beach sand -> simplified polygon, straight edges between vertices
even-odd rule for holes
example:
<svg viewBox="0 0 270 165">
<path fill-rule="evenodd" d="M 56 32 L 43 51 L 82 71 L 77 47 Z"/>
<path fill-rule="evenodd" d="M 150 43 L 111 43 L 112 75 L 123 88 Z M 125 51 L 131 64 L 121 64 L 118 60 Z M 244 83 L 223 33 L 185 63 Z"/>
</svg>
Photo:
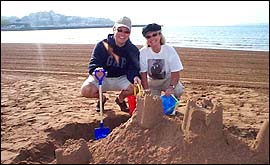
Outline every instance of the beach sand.
<svg viewBox="0 0 270 165">
<path fill-rule="evenodd" d="M 176 48 L 184 67 L 180 74 L 180 78 L 186 89 L 176 109 L 177 116 L 166 118 L 167 122 L 157 125 L 162 128 L 145 129 L 141 128 L 132 121 L 136 121 L 135 117 L 130 118 L 129 114 L 120 111 L 114 100 L 118 92 L 109 91 L 105 94 L 109 99 L 105 105 L 104 116 L 104 125 L 110 127 L 112 132 L 109 137 L 98 141 L 94 141 L 94 129 L 99 127 L 100 114 L 95 111 L 96 99 L 88 99 L 80 96 L 80 87 L 88 75 L 88 64 L 90 56 L 95 45 L 65 44 L 13 44 L 1 43 L 1 163 L 57 163 L 56 157 L 58 153 L 58 164 L 63 154 L 59 150 L 69 148 L 70 152 L 79 146 L 85 146 L 82 150 L 87 163 L 125 163 L 269 163 L 269 159 L 241 159 L 236 156 L 234 160 L 226 154 L 231 160 L 219 156 L 203 159 L 198 152 L 194 154 L 190 151 L 202 149 L 206 147 L 198 148 L 191 145 L 183 145 L 178 146 L 169 139 L 164 138 L 156 139 L 163 136 L 162 131 L 175 137 L 182 137 L 182 133 L 170 133 L 180 128 L 183 122 L 189 100 L 195 99 L 199 105 L 204 99 L 210 98 L 223 104 L 222 123 L 223 130 L 250 148 L 253 145 L 257 135 L 264 122 L 269 120 L 269 52 L 187 48 Z M 71 160 L 65 158 L 66 163 L 79 162 L 84 160 L 80 157 Z M 215 151 L 221 146 L 211 144 L 214 148 L 210 153 L 223 154 Z M 240 152 L 239 157 L 243 149 L 238 146 L 232 150 Z M 169 125 L 171 132 L 163 129 Z M 268 133 L 268 158 L 269 156 L 269 131 Z M 181 154 L 187 158 L 179 156 L 174 153 Z M 195 155 L 199 158 L 192 159 Z M 187 148 L 184 153 L 183 148 Z M 206 144 L 210 141 L 205 140 Z"/>
</svg>

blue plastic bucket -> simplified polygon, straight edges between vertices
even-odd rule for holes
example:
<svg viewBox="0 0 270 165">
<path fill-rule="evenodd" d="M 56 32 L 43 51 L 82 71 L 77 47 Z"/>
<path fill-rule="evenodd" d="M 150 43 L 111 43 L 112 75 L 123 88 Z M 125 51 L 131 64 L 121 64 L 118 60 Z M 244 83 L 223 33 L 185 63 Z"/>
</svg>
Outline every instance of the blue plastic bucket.
<svg viewBox="0 0 270 165">
<path fill-rule="evenodd" d="M 160 97 L 162 101 L 162 105 L 164 114 L 169 115 L 171 115 L 174 111 L 175 108 L 178 103 L 178 101 L 172 94 L 169 96 L 163 95 Z"/>
</svg>

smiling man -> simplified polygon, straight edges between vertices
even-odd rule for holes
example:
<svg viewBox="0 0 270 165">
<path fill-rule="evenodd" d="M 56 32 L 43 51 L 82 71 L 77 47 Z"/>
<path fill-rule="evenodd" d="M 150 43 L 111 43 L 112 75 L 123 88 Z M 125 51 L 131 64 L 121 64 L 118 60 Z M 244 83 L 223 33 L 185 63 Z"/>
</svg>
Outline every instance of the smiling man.
<svg viewBox="0 0 270 165">
<path fill-rule="evenodd" d="M 106 75 L 104 81 L 103 79 L 102 88 L 103 92 L 109 91 L 121 91 L 119 95 L 115 101 L 119 106 L 121 110 L 125 112 L 129 112 L 129 110 L 124 99 L 129 95 L 133 95 L 134 89 L 133 84 L 141 84 L 140 75 L 139 50 L 129 39 L 131 31 L 132 26 L 131 21 L 128 17 L 124 16 L 115 22 L 113 29 L 113 34 L 109 34 L 107 38 L 97 43 L 93 51 L 89 64 L 89 76 L 84 82 L 81 88 L 81 92 L 82 96 L 89 98 L 99 98 L 98 80 L 93 75 L 94 70 L 97 68 L 102 68 L 106 71 Z M 107 99 L 104 94 L 102 97 L 102 104 L 103 108 Z M 97 100 L 97 111 L 100 111 L 100 104 Z"/>
</svg>

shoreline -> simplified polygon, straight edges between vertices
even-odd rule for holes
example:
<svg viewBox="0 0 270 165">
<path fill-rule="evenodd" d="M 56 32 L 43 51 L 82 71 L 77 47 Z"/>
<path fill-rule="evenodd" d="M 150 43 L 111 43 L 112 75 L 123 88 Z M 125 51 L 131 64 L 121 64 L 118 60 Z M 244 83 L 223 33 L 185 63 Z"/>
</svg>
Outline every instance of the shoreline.
<svg viewBox="0 0 270 165">
<path fill-rule="evenodd" d="M 166 43 L 175 47 L 199 48 L 210 49 L 236 50 L 259 51 L 269 51 L 269 42 L 267 42 L 269 39 L 266 26 L 259 26 L 255 28 L 248 26 L 247 27 L 243 26 L 239 27 L 235 26 L 229 27 L 215 27 L 207 26 L 202 28 L 198 27 L 187 27 L 167 26 L 163 29 L 166 39 Z M 106 38 L 107 34 L 111 33 L 112 30 L 110 26 L 107 28 L 100 28 L 56 30 L 42 31 L 43 30 L 32 32 L 2 32 L 2 42 L 7 42 L 14 43 L 19 42 L 28 43 L 33 42 L 37 43 L 68 44 L 96 44 L 96 42 L 102 39 Z M 132 43 L 136 45 L 141 45 L 145 43 L 145 39 L 143 37 L 141 33 L 142 27 L 134 27 L 131 34 L 130 38 Z M 216 33 L 221 35 L 224 33 L 232 33 L 232 36 L 228 37 L 224 36 L 214 35 L 210 31 L 220 32 Z M 243 33 L 237 33 L 237 28 L 239 31 L 242 27 L 244 31 L 251 31 L 247 34 Z M 189 31 L 193 31 L 195 32 L 189 35 Z M 99 37 L 101 36 L 97 34 L 103 34 L 105 37 Z M 264 37 L 257 38 L 259 34 Z"/>
<path fill-rule="evenodd" d="M 53 27 L 48 27 L 44 26 L 38 27 L 20 28 L 16 29 L 16 28 L 14 29 L 10 28 L 6 29 L 8 28 L 1 28 L 1 31 L 26 31 L 43 30 L 58 30 L 73 29 L 77 29 L 94 28 L 110 28 L 114 25 L 97 25 L 95 26 L 68 26 L 70 27 L 63 26 L 55 27 L 57 26 Z M 132 25 L 132 27 L 143 27 L 146 25 Z"/>
</svg>

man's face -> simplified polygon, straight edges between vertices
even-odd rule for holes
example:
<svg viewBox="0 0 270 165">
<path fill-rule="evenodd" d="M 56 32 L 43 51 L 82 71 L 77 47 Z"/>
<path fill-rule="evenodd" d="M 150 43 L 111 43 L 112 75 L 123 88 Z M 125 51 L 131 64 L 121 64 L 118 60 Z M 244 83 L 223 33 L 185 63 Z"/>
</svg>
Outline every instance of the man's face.
<svg viewBox="0 0 270 165">
<path fill-rule="evenodd" d="M 120 27 L 116 28 L 115 26 L 114 31 L 114 35 L 116 42 L 116 43 L 119 47 L 120 46 L 126 45 L 125 44 L 128 39 L 130 35 L 130 30 L 128 28 L 124 27 Z"/>
</svg>

